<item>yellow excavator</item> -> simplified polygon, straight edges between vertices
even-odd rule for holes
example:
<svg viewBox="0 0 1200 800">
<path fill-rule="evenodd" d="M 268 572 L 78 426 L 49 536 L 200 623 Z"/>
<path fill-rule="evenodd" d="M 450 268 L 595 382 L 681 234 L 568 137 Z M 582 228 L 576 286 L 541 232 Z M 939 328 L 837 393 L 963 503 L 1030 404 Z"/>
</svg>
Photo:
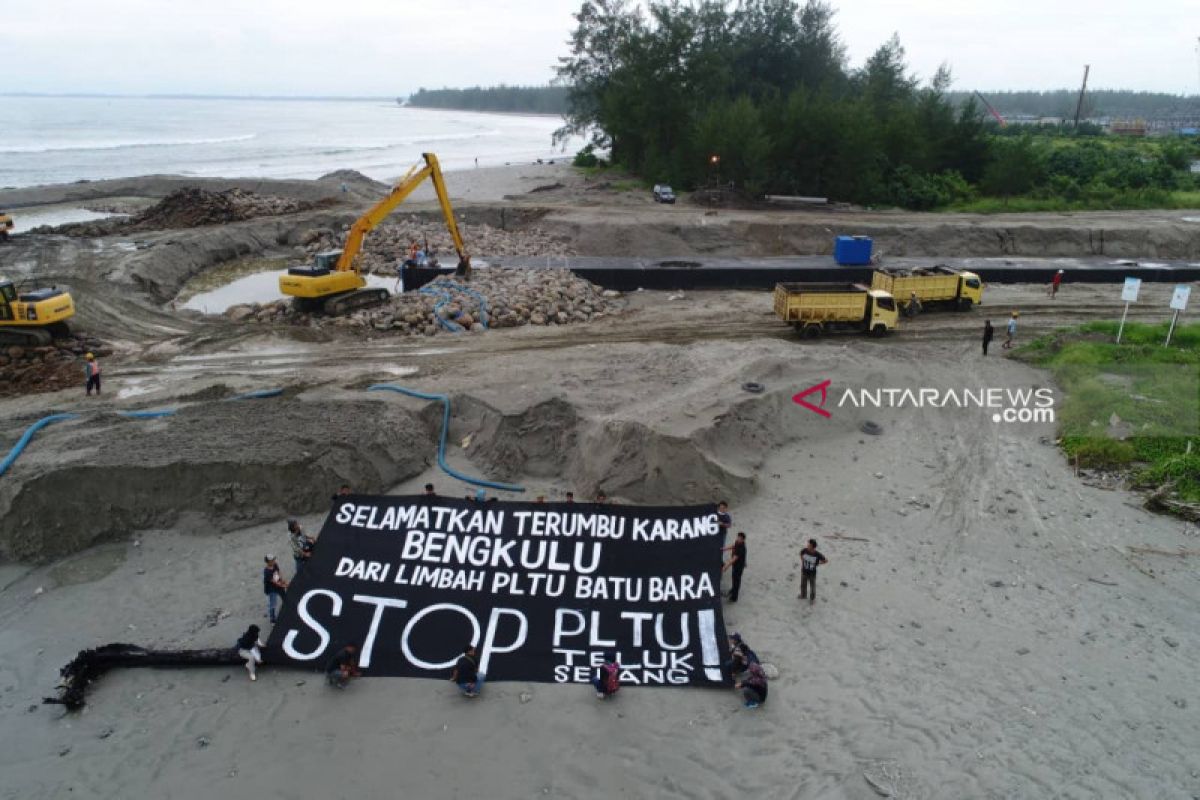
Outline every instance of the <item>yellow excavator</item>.
<svg viewBox="0 0 1200 800">
<path fill-rule="evenodd" d="M 303 311 L 318 311 L 331 315 L 339 315 L 387 301 L 389 294 L 384 288 L 369 288 L 357 264 L 367 234 L 378 225 L 428 177 L 432 180 L 440 206 L 459 258 L 457 274 L 470 277 L 470 259 L 457 226 L 437 158 L 433 153 L 424 153 L 424 164 L 418 163 L 399 180 L 388 195 L 359 218 L 350 229 L 344 248 L 318 253 L 312 267 L 293 268 L 279 278 L 280 291 L 293 298 L 297 309 Z"/>
<path fill-rule="evenodd" d="M 7 240 L 14 227 L 14 222 L 11 216 L 0 209 L 0 241 Z"/>
<path fill-rule="evenodd" d="M 0 276 L 0 345 L 39 346 L 49 345 L 54 338 L 66 338 L 70 332 L 66 321 L 75 314 L 74 300 L 67 291 L 55 287 L 19 292 L 12 281 Z"/>
</svg>

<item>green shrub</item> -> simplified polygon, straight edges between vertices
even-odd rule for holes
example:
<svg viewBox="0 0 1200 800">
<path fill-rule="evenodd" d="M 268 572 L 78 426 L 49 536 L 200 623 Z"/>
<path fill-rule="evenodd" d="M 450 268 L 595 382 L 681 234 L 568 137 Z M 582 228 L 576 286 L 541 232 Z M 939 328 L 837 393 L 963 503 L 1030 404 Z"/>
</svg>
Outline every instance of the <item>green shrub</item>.
<svg viewBox="0 0 1200 800">
<path fill-rule="evenodd" d="M 1064 450 L 1073 460 L 1077 457 L 1080 468 L 1096 468 L 1111 469 L 1127 467 L 1135 461 L 1137 453 L 1133 445 L 1129 442 L 1106 438 L 1076 437 L 1069 437 L 1063 441 Z"/>
</svg>

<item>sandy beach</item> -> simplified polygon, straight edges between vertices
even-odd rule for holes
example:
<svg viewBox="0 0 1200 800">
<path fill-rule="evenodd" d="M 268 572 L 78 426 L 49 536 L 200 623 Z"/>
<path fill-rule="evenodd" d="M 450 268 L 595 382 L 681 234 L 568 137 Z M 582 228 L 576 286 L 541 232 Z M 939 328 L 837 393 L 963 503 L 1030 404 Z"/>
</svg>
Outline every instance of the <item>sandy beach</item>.
<svg viewBox="0 0 1200 800">
<path fill-rule="evenodd" d="M 183 230 L 99 237 L 22 233 L 0 249 L 4 272 L 71 286 L 81 327 L 111 344 L 103 401 L 69 390 L 0 398 L 4 452 L 30 423 L 53 411 L 84 411 L 84 417 L 45 429 L 0 483 L 0 797 L 547 797 L 766 798 L 1185 797 L 1200 795 L 1200 704 L 1195 692 L 1198 528 L 1143 509 L 1138 495 L 1076 474 L 1055 445 L 1054 423 L 995 424 L 983 410 L 838 408 L 827 420 L 790 400 L 811 384 L 1042 388 L 1048 374 L 997 353 L 981 358 L 976 339 L 984 316 L 1022 308 L 1022 337 L 1121 312 L 1114 286 L 1071 285 L 1052 303 L 1041 286 L 989 286 L 984 307 L 965 314 L 925 315 L 884 341 L 849 336 L 802 344 L 773 314 L 768 292 L 627 292 L 617 312 L 583 322 L 428 337 L 237 322 L 178 312 L 169 303 L 190 278 L 240 258 L 294 256 L 304 230 L 348 224 L 383 186 L 347 178 L 349 199 L 326 209 Z M 366 493 L 416 494 L 427 481 L 456 496 L 468 490 L 435 467 L 438 408 L 424 401 L 363 391 L 380 380 L 453 397 L 450 463 L 468 473 L 524 483 L 528 496 L 605 491 L 620 504 L 653 505 L 730 502 L 735 529 L 747 532 L 749 556 L 740 602 L 724 605 L 725 618 L 778 673 L 765 706 L 747 711 L 732 690 L 630 687 L 603 703 L 585 686 L 500 682 L 468 702 L 447 681 L 371 678 L 334 692 L 319 673 L 267 665 L 253 684 L 240 668 L 117 670 L 100 679 L 80 713 L 40 702 L 53 694 L 59 669 L 81 649 L 115 641 L 167 648 L 229 647 L 250 622 L 267 627 L 259 567 L 266 551 L 287 555 L 286 518 L 317 532 L 340 482 Z M 827 253 L 827 225 L 871 232 L 892 255 L 1088 256 L 1088 231 L 1104 227 L 1112 256 L 1200 258 L 1200 228 L 1175 212 L 974 218 L 876 212 L 724 211 L 653 205 L 647 192 L 620 191 L 559 164 L 458 171 L 447 178 L 466 224 L 532 231 L 590 255 Z M 115 197 L 153 202 L 192 179 L 152 178 L 0 192 L 5 209 L 79 206 Z M 799 549 L 813 536 L 826 556 L 815 605 L 799 601 Z M 310 200 L 341 194 L 337 177 L 320 182 L 254 182 L 259 193 Z M 180 407 L 178 418 L 133 422 L 108 411 Z M 270 385 L 284 396 L 236 407 L 221 398 Z M 426 197 L 415 197 L 414 214 L 438 224 Z M 1170 286 L 1152 284 L 1148 300 L 1165 302 Z"/>
</svg>

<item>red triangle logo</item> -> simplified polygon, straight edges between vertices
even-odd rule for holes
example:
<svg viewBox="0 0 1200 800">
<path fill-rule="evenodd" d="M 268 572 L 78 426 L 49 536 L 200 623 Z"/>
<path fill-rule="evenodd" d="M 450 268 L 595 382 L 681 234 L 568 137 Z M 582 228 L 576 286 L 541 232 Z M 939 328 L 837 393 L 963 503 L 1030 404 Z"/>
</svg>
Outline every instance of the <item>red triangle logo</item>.
<svg viewBox="0 0 1200 800">
<path fill-rule="evenodd" d="M 792 398 L 793 402 L 826 418 L 831 417 L 831 413 L 823 408 L 827 399 L 827 391 L 832 381 L 828 379 L 804 390 L 796 394 Z M 806 400 L 804 398 L 816 392 L 820 392 L 820 400 L 818 404 L 814 405 Z"/>
</svg>

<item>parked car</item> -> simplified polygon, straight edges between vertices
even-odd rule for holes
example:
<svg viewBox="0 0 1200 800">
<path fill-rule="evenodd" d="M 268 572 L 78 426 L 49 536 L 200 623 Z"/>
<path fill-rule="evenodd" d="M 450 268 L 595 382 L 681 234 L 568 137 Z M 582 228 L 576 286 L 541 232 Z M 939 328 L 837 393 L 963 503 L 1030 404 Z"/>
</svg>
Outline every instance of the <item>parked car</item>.
<svg viewBox="0 0 1200 800">
<path fill-rule="evenodd" d="M 653 193 L 655 202 L 674 204 L 676 197 L 672 189 L 669 185 L 661 184 L 653 186 Z"/>
</svg>

